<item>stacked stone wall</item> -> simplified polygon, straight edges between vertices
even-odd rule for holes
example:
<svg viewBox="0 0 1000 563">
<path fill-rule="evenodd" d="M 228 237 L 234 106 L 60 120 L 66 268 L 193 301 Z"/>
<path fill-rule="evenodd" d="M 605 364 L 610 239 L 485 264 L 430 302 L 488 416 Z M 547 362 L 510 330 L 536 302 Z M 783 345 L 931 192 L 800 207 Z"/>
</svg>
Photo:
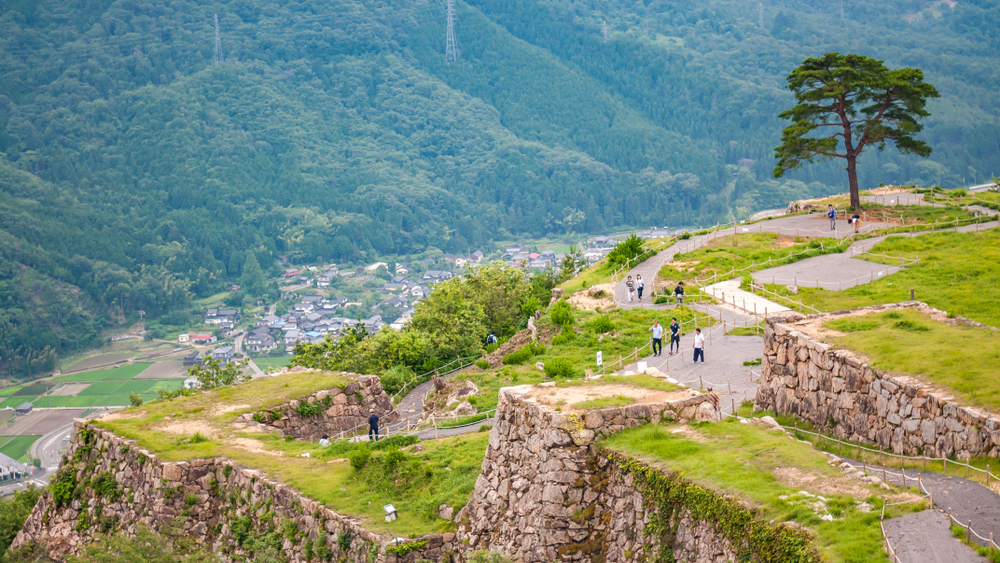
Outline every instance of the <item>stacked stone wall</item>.
<svg viewBox="0 0 1000 563">
<path fill-rule="evenodd" d="M 877 445 L 900 454 L 966 458 L 977 455 L 1000 456 L 1000 416 L 976 408 L 959 405 L 947 394 L 915 378 L 885 374 L 867 364 L 864 359 L 848 350 L 836 350 L 799 330 L 800 323 L 832 320 L 844 315 L 911 308 L 938 319 L 948 319 L 945 314 L 916 301 L 806 317 L 793 313 L 767 319 L 764 336 L 764 349 L 761 378 L 756 396 L 755 409 L 795 415 L 840 438 Z"/>
<path fill-rule="evenodd" d="M 662 537 L 646 535 L 650 519 L 647 499 L 633 485 L 633 477 L 596 448 L 596 440 L 603 436 L 658 420 L 718 420 L 719 416 L 711 395 L 696 395 L 680 401 L 602 409 L 579 414 L 556 412 L 523 397 L 530 387 L 501 389 L 496 424 L 490 434 L 489 444 L 471 502 L 463 512 L 469 522 L 461 535 L 471 548 L 498 549 L 526 562 L 577 561 L 592 563 L 645 561 L 651 552 L 664 548 L 673 552 L 676 561 L 736 561 L 731 548 L 710 523 L 691 520 L 682 509 L 676 513 L 676 534 L 667 545 L 661 545 Z"/>
<path fill-rule="evenodd" d="M 260 424 L 280 431 L 283 435 L 306 441 L 316 441 L 325 435 L 336 438 L 366 429 L 371 408 L 380 416 L 380 425 L 384 426 L 399 419 L 399 413 L 395 411 L 391 399 L 384 393 L 379 377 L 368 375 L 344 374 L 354 380 L 343 388 L 334 388 L 318 391 L 306 398 L 293 400 L 284 404 L 254 413 L 245 413 L 239 417 L 242 422 L 250 424 Z M 301 403 L 316 406 L 319 414 L 304 415 L 299 412 Z"/>
<path fill-rule="evenodd" d="M 28 542 L 45 545 L 50 556 L 60 562 L 94 539 L 96 532 L 118 530 L 132 536 L 140 523 L 156 530 L 180 517 L 183 533 L 235 560 L 252 560 L 254 556 L 245 549 L 247 538 L 277 534 L 280 552 L 291 563 L 315 561 L 318 554 L 329 550 L 330 560 L 346 563 L 412 563 L 421 558 L 439 562 L 445 554 L 459 549 L 452 534 L 435 534 L 405 541 L 427 543 L 400 557 L 386 551 L 393 538 L 365 529 L 354 519 L 340 514 L 253 469 L 242 467 L 223 457 L 192 460 L 188 462 L 165 462 L 127 440 L 77 420 L 76 432 L 67 449 L 66 459 L 53 482 L 71 482 L 72 497 L 58 503 L 51 490 L 44 493 L 13 542 L 14 549 Z M 107 475 L 114 481 L 115 491 L 107 494 L 108 487 L 97 483 Z"/>
</svg>

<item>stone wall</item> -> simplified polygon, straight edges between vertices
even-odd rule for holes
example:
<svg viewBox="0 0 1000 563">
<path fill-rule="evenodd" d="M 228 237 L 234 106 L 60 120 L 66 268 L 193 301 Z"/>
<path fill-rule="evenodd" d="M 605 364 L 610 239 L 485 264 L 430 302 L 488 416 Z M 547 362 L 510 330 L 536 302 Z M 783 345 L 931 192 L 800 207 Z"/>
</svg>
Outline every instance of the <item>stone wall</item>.
<svg viewBox="0 0 1000 563">
<path fill-rule="evenodd" d="M 596 449 L 595 441 L 602 436 L 658 420 L 719 420 L 712 395 L 698 395 L 670 402 L 615 407 L 578 414 L 557 412 L 530 399 L 531 386 L 502 389 L 494 428 L 471 502 L 462 512 L 468 522 L 459 536 L 473 548 L 485 548 L 503 551 L 524 562 L 578 561 L 591 563 L 644 561 L 648 556 L 647 548 L 670 549 L 678 561 L 736 561 L 728 542 L 715 533 L 710 523 L 689 520 L 681 510 L 676 514 L 677 533 L 668 546 L 660 546 L 661 537 L 648 537 L 645 532 L 650 519 L 646 500 L 633 485 L 632 476 Z"/>
<path fill-rule="evenodd" d="M 139 523 L 157 529 L 179 517 L 184 533 L 234 559 L 254 559 L 247 550 L 249 537 L 270 540 L 290 563 L 305 563 L 321 554 L 343 563 L 413 563 L 418 559 L 441 560 L 444 554 L 459 549 L 453 533 L 406 539 L 410 542 L 428 541 L 426 545 L 400 557 L 386 552 L 392 538 L 362 528 L 357 521 L 336 512 L 257 471 L 237 465 L 226 458 L 195 459 L 189 462 L 166 462 L 122 438 L 77 419 L 75 435 L 68 446 L 64 464 L 14 540 L 14 549 L 27 542 L 44 543 L 54 559 L 61 561 L 92 539 L 95 532 L 117 530 L 133 535 Z M 53 491 L 64 490 L 58 497 Z"/>
<path fill-rule="evenodd" d="M 794 312 L 768 318 L 764 336 L 764 351 L 760 383 L 756 396 L 755 409 L 795 415 L 840 438 L 878 445 L 895 453 L 965 458 L 971 455 L 1000 456 L 1000 416 L 979 409 L 957 405 L 946 393 L 914 378 L 884 374 L 868 365 L 862 357 L 847 350 L 835 350 L 807 334 L 816 324 L 850 314 L 872 313 L 902 308 L 912 308 L 943 322 L 965 322 L 961 319 L 948 319 L 946 314 L 922 303 L 908 302 L 805 317 Z"/>
<path fill-rule="evenodd" d="M 380 416 L 380 427 L 399 420 L 399 413 L 394 410 L 391 399 L 384 393 L 379 377 L 370 375 L 344 374 L 355 379 L 345 387 L 318 391 L 303 399 L 291 401 L 273 408 L 255 413 L 247 413 L 240 416 L 240 420 L 249 424 L 255 423 L 279 430 L 284 435 L 307 441 L 317 441 L 324 435 L 336 438 L 356 432 L 366 432 L 370 408 Z M 300 414 L 299 409 L 301 403 L 314 405 L 320 410 L 318 414 L 310 415 Z"/>
</svg>

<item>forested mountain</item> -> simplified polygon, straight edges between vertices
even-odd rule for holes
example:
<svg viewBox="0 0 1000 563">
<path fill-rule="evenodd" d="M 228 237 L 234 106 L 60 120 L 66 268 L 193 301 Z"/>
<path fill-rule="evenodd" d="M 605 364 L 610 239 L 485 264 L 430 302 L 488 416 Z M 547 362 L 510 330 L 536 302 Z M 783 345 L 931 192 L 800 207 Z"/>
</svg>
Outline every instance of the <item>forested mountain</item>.
<svg viewBox="0 0 1000 563">
<path fill-rule="evenodd" d="M 644 0 L 632 4 L 595 0 L 469 0 L 455 2 L 459 61 L 445 64 L 444 0 L 229 0 L 0 0 L 0 367 L 18 374 L 51 367 L 53 355 L 96 342 L 99 328 L 131 318 L 139 309 L 154 317 L 187 305 L 192 295 L 209 295 L 239 276 L 250 252 L 265 269 L 275 269 L 278 254 L 296 262 L 322 257 L 345 261 L 418 253 L 430 247 L 460 253 L 506 238 L 656 225 L 694 225 L 729 220 L 797 198 L 843 190 L 847 182 L 835 163 L 810 166 L 780 182 L 769 179 L 782 124 L 775 116 L 792 102 L 782 80 L 803 58 L 834 50 L 883 58 L 891 66 L 920 66 L 941 93 L 922 137 L 936 150 L 930 160 L 907 159 L 892 152 L 864 154 L 860 171 L 862 188 L 884 182 L 956 185 L 992 174 L 999 143 L 998 1 L 859 0 L 840 2 L 713 0 Z M 216 65 L 213 19 L 218 13 L 223 61 Z"/>
</svg>

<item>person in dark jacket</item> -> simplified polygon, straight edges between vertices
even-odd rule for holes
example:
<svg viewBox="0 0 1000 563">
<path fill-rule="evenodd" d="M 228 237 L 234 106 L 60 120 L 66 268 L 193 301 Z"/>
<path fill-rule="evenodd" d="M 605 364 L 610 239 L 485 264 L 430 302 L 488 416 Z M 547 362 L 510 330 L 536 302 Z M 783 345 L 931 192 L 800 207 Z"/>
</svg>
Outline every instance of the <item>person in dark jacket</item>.
<svg viewBox="0 0 1000 563">
<path fill-rule="evenodd" d="M 684 296 L 684 282 L 681 280 L 675 288 L 674 293 L 676 300 L 678 304 L 683 304 Z"/>
<path fill-rule="evenodd" d="M 369 427 L 369 441 L 377 441 L 379 438 L 379 418 L 372 407 L 370 410 L 370 415 L 368 419 Z"/>
</svg>

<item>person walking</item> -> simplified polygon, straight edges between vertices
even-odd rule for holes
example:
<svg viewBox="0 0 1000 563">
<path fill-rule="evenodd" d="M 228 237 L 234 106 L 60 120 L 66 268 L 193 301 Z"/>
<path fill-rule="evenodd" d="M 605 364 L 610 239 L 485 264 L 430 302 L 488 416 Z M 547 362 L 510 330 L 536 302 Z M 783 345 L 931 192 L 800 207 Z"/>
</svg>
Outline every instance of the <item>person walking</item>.
<svg viewBox="0 0 1000 563">
<path fill-rule="evenodd" d="M 374 408 L 369 408 L 370 415 L 368 419 L 369 429 L 369 441 L 378 441 L 379 437 L 379 418 L 377 414 L 375 414 Z"/>
<path fill-rule="evenodd" d="M 704 337 L 701 333 L 701 329 L 696 329 L 693 346 L 694 350 L 694 362 L 697 363 L 700 356 L 702 364 L 705 360 L 704 353 Z"/>
<path fill-rule="evenodd" d="M 636 279 L 636 286 L 638 297 L 638 299 L 641 303 L 644 287 L 644 283 L 642 279 L 641 274 L 637 274 Z"/>
<path fill-rule="evenodd" d="M 836 230 L 836 221 L 837 213 L 835 208 L 831 205 L 828 205 L 827 215 L 830 220 L 831 230 Z"/>
<path fill-rule="evenodd" d="M 662 341 L 663 327 L 659 325 L 658 321 L 654 321 L 653 326 L 649 329 L 652 333 L 653 339 L 652 343 L 653 357 L 662 355 Z"/>
<path fill-rule="evenodd" d="M 628 300 L 629 302 L 633 301 L 636 288 L 635 282 L 633 280 L 631 275 L 629 275 L 625 283 L 628 291 Z"/>
<path fill-rule="evenodd" d="M 684 296 L 684 282 L 680 281 L 674 290 L 674 294 L 677 302 L 677 304 L 683 304 Z"/>
<path fill-rule="evenodd" d="M 670 341 L 669 355 L 674 355 L 676 352 L 680 352 L 680 325 L 676 318 L 672 318 L 672 321 L 669 327 L 671 332 Z M 676 343 L 676 351 L 675 353 L 674 346 Z"/>
</svg>

